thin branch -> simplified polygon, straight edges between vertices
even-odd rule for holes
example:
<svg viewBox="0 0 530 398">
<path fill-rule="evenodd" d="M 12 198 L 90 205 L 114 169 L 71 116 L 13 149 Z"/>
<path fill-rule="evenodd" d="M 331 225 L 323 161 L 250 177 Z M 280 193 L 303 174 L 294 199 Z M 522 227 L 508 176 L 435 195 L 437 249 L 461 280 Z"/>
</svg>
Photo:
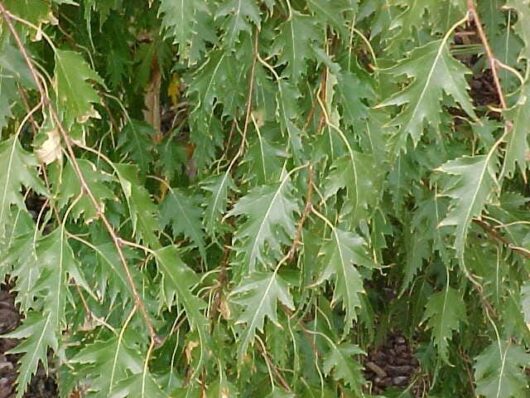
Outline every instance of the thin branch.
<svg viewBox="0 0 530 398">
<path fill-rule="evenodd" d="M 256 335 L 256 339 L 260 345 L 257 346 L 263 357 L 267 363 L 269 368 L 273 371 L 279 383 L 285 390 L 290 392 L 292 390 L 280 371 L 270 358 L 267 352 L 265 345 L 260 337 Z"/>
<path fill-rule="evenodd" d="M 312 199 L 314 183 L 313 182 L 314 178 L 312 165 L 310 164 L 308 168 L 308 182 L 307 189 L 306 200 L 303 212 L 298 224 L 294 239 L 291 247 L 286 256 L 291 261 L 295 254 L 297 249 L 301 242 L 301 237 L 303 226 L 308 216 L 312 209 Z"/>
<path fill-rule="evenodd" d="M 253 49 L 253 55 L 251 68 L 250 72 L 249 83 L 246 107 L 245 118 L 242 134 L 241 143 L 237 152 L 232 160 L 229 165 L 227 172 L 230 172 L 232 168 L 236 163 L 239 158 L 243 155 L 246 141 L 246 137 L 248 129 L 249 124 L 252 116 L 252 97 L 254 89 L 255 79 L 255 70 L 256 64 L 258 60 L 259 55 L 258 50 L 258 44 L 259 30 L 256 29 L 255 38 Z M 238 127 L 237 122 L 233 124 L 233 127 Z M 231 130 L 232 135 L 233 130 Z"/>
<path fill-rule="evenodd" d="M 528 259 L 530 259 L 530 251 L 522 247 L 515 245 L 510 241 L 499 233 L 496 229 L 486 222 L 482 220 L 478 219 L 474 219 L 473 222 L 482 228 L 487 234 L 490 237 L 506 246 L 506 247 Z"/>
<path fill-rule="evenodd" d="M 491 69 L 495 87 L 500 103 L 502 109 L 507 109 L 507 107 L 497 71 L 497 61 L 495 56 L 492 51 L 485 33 L 483 29 L 481 21 L 476 8 L 474 0 L 467 0 L 467 6 L 468 12 L 470 16 L 470 21 L 474 21 L 478 34 L 484 47 L 490 68 Z"/>
<path fill-rule="evenodd" d="M 48 107 L 53 120 L 57 127 L 64 142 L 74 170 L 79 180 L 83 193 L 86 193 L 96 210 L 97 216 L 101 219 L 111 238 L 116 249 L 121 263 L 125 271 L 126 277 L 132 291 L 135 303 L 140 311 L 145 323 L 152 342 L 158 343 L 159 340 L 157 336 L 153 325 L 144 303 L 139 294 L 128 266 L 128 264 L 122 249 L 122 239 L 118 236 L 113 227 L 105 215 L 102 207 L 88 185 L 86 180 L 83 175 L 75 156 L 74 150 L 69 136 L 62 123 L 56 111 L 52 105 L 49 97 L 45 89 L 38 78 L 38 74 L 28 53 L 20 37 L 15 29 L 11 19 L 11 15 L 0 1 L 0 12 L 26 63 L 35 82 L 38 91 L 42 98 L 44 105 Z"/>
<path fill-rule="evenodd" d="M 26 109 L 31 128 L 34 136 L 38 133 L 39 128 L 33 116 L 33 114 L 41 105 L 40 101 L 39 103 L 36 107 L 32 109 L 29 104 L 29 103 L 25 90 L 20 87 L 18 87 L 18 91 Z"/>
</svg>

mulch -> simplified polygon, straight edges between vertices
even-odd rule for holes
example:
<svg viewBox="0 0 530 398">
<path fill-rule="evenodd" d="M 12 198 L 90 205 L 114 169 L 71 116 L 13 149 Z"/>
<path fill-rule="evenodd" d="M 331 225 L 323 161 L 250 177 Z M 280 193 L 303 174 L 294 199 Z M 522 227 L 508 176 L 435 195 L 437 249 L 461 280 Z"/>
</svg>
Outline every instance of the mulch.
<svg viewBox="0 0 530 398">
<path fill-rule="evenodd" d="M 414 354 L 413 349 L 409 341 L 401 333 L 392 333 L 388 335 L 385 343 L 371 350 L 365 359 L 364 364 L 364 375 L 371 387 L 370 389 L 372 393 L 381 394 L 390 388 L 398 389 L 402 390 L 411 387 L 411 391 L 414 396 L 421 396 L 426 387 L 425 382 L 420 375 L 419 363 Z"/>
</svg>

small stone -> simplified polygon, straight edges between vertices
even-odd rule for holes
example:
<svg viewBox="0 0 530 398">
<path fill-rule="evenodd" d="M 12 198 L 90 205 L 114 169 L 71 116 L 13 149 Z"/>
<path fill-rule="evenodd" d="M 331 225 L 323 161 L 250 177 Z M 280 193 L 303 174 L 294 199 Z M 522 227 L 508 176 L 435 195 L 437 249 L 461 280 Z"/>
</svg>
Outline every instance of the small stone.
<svg viewBox="0 0 530 398">
<path fill-rule="evenodd" d="M 396 343 L 402 345 L 406 343 L 406 341 L 404 337 L 402 336 L 397 336 L 396 339 Z"/>
<path fill-rule="evenodd" d="M 406 376 L 397 376 L 392 378 L 392 384 L 396 386 L 403 386 L 407 384 L 409 378 Z"/>
<path fill-rule="evenodd" d="M 387 365 L 386 370 L 389 374 L 397 376 L 408 376 L 413 372 L 413 368 L 411 366 L 405 365 L 397 365 L 395 366 L 388 366 Z"/>
<path fill-rule="evenodd" d="M 383 379 L 382 379 L 380 384 L 385 387 L 386 387 L 390 386 L 392 382 L 392 378 L 391 377 L 387 377 Z"/>
</svg>

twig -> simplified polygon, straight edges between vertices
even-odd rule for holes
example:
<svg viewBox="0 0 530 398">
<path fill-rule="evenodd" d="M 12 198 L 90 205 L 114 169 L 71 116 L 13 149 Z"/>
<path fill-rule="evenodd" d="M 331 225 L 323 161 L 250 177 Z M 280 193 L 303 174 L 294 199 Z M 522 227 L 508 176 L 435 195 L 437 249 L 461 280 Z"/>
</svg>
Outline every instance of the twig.
<svg viewBox="0 0 530 398">
<path fill-rule="evenodd" d="M 502 89 L 499 78 L 497 72 L 497 62 L 495 57 L 492 51 L 482 26 L 480 18 L 477 11 L 473 0 L 467 0 L 467 6 L 468 12 L 470 16 L 470 21 L 474 22 L 479 36 L 486 53 L 487 58 L 491 69 L 495 87 L 500 103 L 502 109 L 507 109 L 507 107 Z"/>
<path fill-rule="evenodd" d="M 252 117 L 252 96 L 254 88 L 255 74 L 255 70 L 256 64 L 258 60 L 259 55 L 258 50 L 258 36 L 259 30 L 256 29 L 254 45 L 253 46 L 253 56 L 250 74 L 248 91 L 244 123 L 242 133 L 241 143 L 236 154 L 235 155 L 229 165 L 227 172 L 230 172 L 232 168 L 236 163 L 239 158 L 243 155 L 245 146 L 246 138 L 247 133 L 249 124 Z M 239 129 L 237 122 L 231 126 Z M 230 135 L 233 131 L 232 129 Z"/>
<path fill-rule="evenodd" d="M 514 245 L 513 243 L 503 236 L 489 224 L 482 220 L 478 219 L 474 219 L 473 222 L 482 228 L 490 237 L 506 246 L 506 247 L 528 259 L 530 259 L 530 251 L 524 248 Z"/>
<path fill-rule="evenodd" d="M 26 94 L 24 90 L 20 87 L 19 86 L 18 90 L 23 102 L 27 112 L 30 123 L 33 133 L 34 137 L 37 134 L 39 129 L 37 124 L 33 116 L 33 114 L 38 108 L 41 104 L 40 103 L 33 109 L 30 107 L 28 99 Z"/>
<path fill-rule="evenodd" d="M 252 107 L 252 97 L 254 89 L 255 77 L 255 69 L 257 61 L 258 44 L 259 30 L 256 30 L 255 36 L 255 40 L 253 48 L 253 55 L 250 73 L 249 84 L 246 109 L 245 118 L 243 129 L 243 138 L 240 149 L 237 153 L 242 152 L 242 148 L 244 148 L 245 140 L 247 132 L 251 117 Z"/>
<path fill-rule="evenodd" d="M 300 238 L 302 233 L 303 226 L 308 216 L 312 209 L 313 182 L 313 171 L 311 163 L 308 168 L 308 182 L 306 200 L 303 212 L 298 224 L 294 239 L 291 247 L 288 252 L 286 256 L 290 261 L 295 254 L 298 247 L 301 242 Z"/>
<path fill-rule="evenodd" d="M 258 344 L 258 349 L 260 350 L 263 357 L 267 363 L 269 367 L 273 372 L 281 385 L 284 389 L 290 392 L 292 390 L 291 389 L 282 374 L 269 357 L 262 339 L 257 336 L 256 340 L 258 341 L 259 345 Z"/>
<path fill-rule="evenodd" d="M 369 362 L 366 362 L 365 366 L 381 378 L 383 378 L 387 377 L 387 373 L 380 367 L 375 363 L 371 361 L 367 361 Z"/>
<path fill-rule="evenodd" d="M 127 279 L 132 291 L 135 303 L 142 315 L 152 342 L 158 344 L 159 340 L 144 303 L 139 294 L 129 269 L 128 264 L 122 249 L 122 241 L 105 215 L 101 206 L 88 185 L 77 162 L 75 155 L 69 136 L 62 123 L 38 77 L 38 74 L 34 67 L 33 63 L 12 23 L 11 15 L 0 1 L 0 12 L 25 61 L 35 82 L 38 91 L 42 98 L 43 104 L 48 107 L 53 120 L 57 127 L 64 142 L 75 172 L 79 180 L 83 193 L 86 193 L 96 210 L 96 213 L 103 223 L 109 234 L 117 251 L 121 263 L 125 271 Z"/>
</svg>

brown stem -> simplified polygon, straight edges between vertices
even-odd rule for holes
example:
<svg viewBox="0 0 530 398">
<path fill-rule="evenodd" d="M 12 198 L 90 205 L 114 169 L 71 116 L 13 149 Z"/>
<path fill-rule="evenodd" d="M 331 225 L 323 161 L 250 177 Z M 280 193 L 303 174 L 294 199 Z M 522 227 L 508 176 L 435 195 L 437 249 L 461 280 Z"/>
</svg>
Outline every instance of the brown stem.
<svg viewBox="0 0 530 398">
<path fill-rule="evenodd" d="M 256 340 L 258 341 L 258 348 L 262 355 L 265 360 L 275 375 L 278 380 L 279 384 L 287 391 L 291 391 L 291 389 L 280 371 L 272 361 L 269 356 L 266 350 L 266 348 L 262 340 L 258 337 Z"/>
<path fill-rule="evenodd" d="M 474 21 L 478 34 L 481 40 L 483 46 L 485 50 L 489 65 L 491 69 L 496 91 L 499 98 L 500 104 L 502 109 L 506 109 L 507 107 L 497 71 L 497 65 L 496 58 L 492 51 L 484 31 L 482 25 L 481 21 L 475 6 L 474 0 L 467 0 L 467 8 L 472 21 Z"/>
<path fill-rule="evenodd" d="M 258 41 L 259 34 L 259 30 L 256 30 L 255 36 L 255 40 L 253 48 L 253 56 L 250 73 L 248 90 L 246 111 L 245 115 L 245 119 L 243 129 L 243 137 L 246 137 L 246 135 L 251 117 L 252 107 L 252 97 L 254 88 L 255 78 L 255 69 L 257 61 Z M 244 142 L 241 143 L 244 145 Z"/>
<path fill-rule="evenodd" d="M 19 86 L 18 91 L 26 109 L 29 115 L 29 120 L 32 131 L 34 136 L 37 134 L 39 129 L 37 124 L 33 116 L 33 113 L 31 108 L 25 91 L 20 87 Z"/>
<path fill-rule="evenodd" d="M 530 252 L 523 248 L 521 248 L 515 245 L 509 240 L 503 236 L 486 222 L 480 219 L 474 219 L 473 222 L 482 228 L 486 232 L 488 236 L 501 243 L 513 251 L 519 254 L 528 259 L 530 259 Z"/>
<path fill-rule="evenodd" d="M 301 237 L 303 226 L 312 208 L 313 182 L 313 178 L 314 180 L 312 165 L 309 165 L 308 172 L 308 184 L 307 189 L 306 200 L 303 212 L 298 224 L 294 239 L 292 245 L 287 254 L 288 259 L 292 260 L 301 241 Z"/>
<path fill-rule="evenodd" d="M 82 190 L 89 198 L 96 210 L 96 213 L 103 223 L 109 234 L 117 251 L 121 263 L 125 271 L 127 280 L 133 293 L 134 300 L 141 313 L 149 333 L 152 342 L 158 343 L 159 340 L 144 303 L 139 294 L 135 284 L 122 248 L 121 238 L 116 233 L 110 222 L 108 221 L 100 204 L 92 192 L 85 179 L 77 162 L 75 155 L 69 136 L 60 119 L 38 77 L 38 74 L 27 51 L 12 23 L 11 15 L 0 1 L 0 11 L 4 20 L 18 47 L 26 63 L 35 82 L 37 89 L 43 100 L 43 104 L 48 106 L 52 118 L 57 127 L 64 142 L 74 170 L 79 180 Z"/>
</svg>

